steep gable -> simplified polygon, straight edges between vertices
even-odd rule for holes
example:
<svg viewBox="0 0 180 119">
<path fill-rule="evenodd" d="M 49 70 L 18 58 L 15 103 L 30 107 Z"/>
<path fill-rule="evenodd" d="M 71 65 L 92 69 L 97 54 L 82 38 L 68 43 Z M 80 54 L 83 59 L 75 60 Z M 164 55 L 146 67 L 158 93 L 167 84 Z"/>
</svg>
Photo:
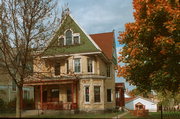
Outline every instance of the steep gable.
<svg viewBox="0 0 180 119">
<path fill-rule="evenodd" d="M 101 50 L 97 45 L 83 30 L 70 15 L 67 15 L 63 22 L 62 23 L 60 27 L 57 31 L 57 32 L 53 38 L 50 42 L 48 47 L 49 47 L 48 49 L 43 52 L 44 56 L 52 56 L 56 55 L 71 54 L 79 53 L 94 52 L 101 51 Z M 77 33 L 80 34 L 80 44 L 72 45 L 67 45 L 59 46 L 58 44 L 58 40 L 60 36 L 64 36 L 65 31 L 69 29 L 73 31 L 73 33 Z"/>
</svg>

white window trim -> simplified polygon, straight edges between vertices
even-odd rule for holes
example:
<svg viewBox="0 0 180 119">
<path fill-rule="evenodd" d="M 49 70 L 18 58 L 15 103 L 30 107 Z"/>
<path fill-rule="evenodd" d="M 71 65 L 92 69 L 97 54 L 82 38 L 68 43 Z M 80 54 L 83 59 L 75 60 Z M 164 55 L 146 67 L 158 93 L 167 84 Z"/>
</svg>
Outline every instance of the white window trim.
<svg viewBox="0 0 180 119">
<path fill-rule="evenodd" d="M 79 37 L 78 41 L 79 39 L 79 45 L 80 43 L 80 33 L 74 33 L 73 36 L 73 45 L 74 43 L 74 37 L 78 36 Z"/>
<path fill-rule="evenodd" d="M 64 32 L 64 45 L 66 45 L 66 32 L 69 30 L 72 32 L 72 46 L 74 43 L 73 30 L 72 29 L 66 29 Z"/>
<path fill-rule="evenodd" d="M 94 69 L 95 71 L 94 67 L 95 69 L 95 63 L 94 58 L 87 58 L 87 73 L 90 74 L 94 74 L 95 73 Z M 92 59 L 92 72 L 88 72 L 88 59 Z"/>
<path fill-rule="evenodd" d="M 90 104 L 90 85 L 84 85 L 84 104 Z M 89 102 L 86 102 L 86 92 L 85 88 L 88 87 L 89 87 Z"/>
<path fill-rule="evenodd" d="M 94 84 L 93 87 L 93 92 L 94 96 L 93 94 L 93 99 L 94 104 L 102 104 L 102 96 L 101 92 L 102 88 L 101 90 L 102 86 L 99 84 Z M 95 99 L 94 95 L 95 96 L 94 92 L 94 88 L 95 86 L 99 86 L 100 88 L 100 102 L 95 102 L 95 101 L 94 98 Z"/>
<path fill-rule="evenodd" d="M 73 72 L 76 74 L 81 74 L 82 72 L 82 64 L 81 60 L 83 60 L 79 57 L 75 57 L 74 59 L 73 57 Z M 80 72 L 75 72 L 75 59 L 80 59 Z"/>
</svg>

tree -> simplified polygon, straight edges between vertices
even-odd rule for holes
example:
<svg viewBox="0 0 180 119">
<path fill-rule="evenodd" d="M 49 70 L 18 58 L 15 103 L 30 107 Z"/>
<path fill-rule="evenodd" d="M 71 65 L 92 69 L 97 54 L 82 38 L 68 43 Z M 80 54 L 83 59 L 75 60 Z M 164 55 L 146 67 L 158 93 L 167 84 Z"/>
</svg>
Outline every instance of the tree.
<svg viewBox="0 0 180 119">
<path fill-rule="evenodd" d="M 1 62 L 3 62 L 4 66 L 14 82 L 16 83 L 18 89 L 17 98 L 16 111 L 16 115 L 21 118 L 22 102 L 22 98 L 23 96 L 22 91 L 24 79 L 28 76 L 32 74 L 32 66 L 30 65 L 32 62 L 32 57 L 35 57 L 41 55 L 37 51 L 44 47 L 47 43 L 48 39 L 52 36 L 53 32 L 53 29 L 55 29 L 57 25 L 56 24 L 57 19 L 56 16 L 56 1 L 52 0 L 1 0 L 0 5 L 0 42 L 1 48 L 0 46 L 0 51 L 2 55 L 1 58 Z"/>
<path fill-rule="evenodd" d="M 149 91 L 153 90 L 157 92 L 163 92 L 164 95 L 168 90 L 174 94 L 179 91 L 180 87 L 180 43 L 180 21 L 179 0 L 134 0 L 133 3 L 134 11 L 133 15 L 134 15 L 135 22 L 131 23 L 127 23 L 125 26 L 125 31 L 119 34 L 119 41 L 123 46 L 122 50 L 119 52 L 120 56 L 117 60 L 126 64 L 123 66 L 118 66 L 118 76 L 123 77 L 132 84 L 137 86 L 138 89 L 142 91 Z"/>
</svg>

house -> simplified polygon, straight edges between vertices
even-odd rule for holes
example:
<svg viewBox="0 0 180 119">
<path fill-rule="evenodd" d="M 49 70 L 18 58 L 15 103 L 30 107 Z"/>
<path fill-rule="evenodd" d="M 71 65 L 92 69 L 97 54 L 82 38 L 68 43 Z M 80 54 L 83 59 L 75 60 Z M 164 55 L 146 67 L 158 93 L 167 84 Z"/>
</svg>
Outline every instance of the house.
<svg viewBox="0 0 180 119">
<path fill-rule="evenodd" d="M 15 99 L 16 97 L 17 88 L 15 83 L 11 78 L 7 71 L 6 71 L 4 66 L 2 62 L 0 64 L 0 99 L 3 99 L 4 101 L 9 102 Z M 25 87 L 23 87 L 23 98 L 26 99 L 33 99 L 34 95 L 33 87 L 27 86 Z"/>
<path fill-rule="evenodd" d="M 56 33 L 51 40 L 50 40 L 46 50 L 42 51 L 42 56 L 34 59 L 33 64 L 34 75 L 30 77 L 26 80 L 24 85 L 33 86 L 35 94 L 35 108 L 40 109 L 73 110 L 86 111 L 100 111 L 109 110 L 115 108 L 115 67 L 117 63 L 116 58 L 117 60 L 115 44 L 114 32 L 103 33 L 95 34 L 87 34 L 74 19 L 68 12 L 63 18 L 60 26 Z"/>
<path fill-rule="evenodd" d="M 115 95 L 116 99 L 116 106 L 119 107 L 123 108 L 125 105 L 125 96 L 124 95 L 125 87 L 124 83 L 115 83 L 115 87 L 116 93 L 115 91 L 116 97 Z"/>
<path fill-rule="evenodd" d="M 139 97 L 130 98 L 126 99 L 125 106 L 126 109 L 131 110 L 149 110 L 149 112 L 157 112 L 157 103 L 149 99 L 141 97 L 142 96 L 137 96 Z"/>
</svg>

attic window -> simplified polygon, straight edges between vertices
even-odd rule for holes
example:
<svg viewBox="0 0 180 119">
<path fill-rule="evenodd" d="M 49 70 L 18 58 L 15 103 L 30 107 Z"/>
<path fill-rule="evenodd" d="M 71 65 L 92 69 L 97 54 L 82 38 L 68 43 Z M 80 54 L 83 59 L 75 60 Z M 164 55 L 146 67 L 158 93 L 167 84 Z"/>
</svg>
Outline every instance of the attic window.
<svg viewBox="0 0 180 119">
<path fill-rule="evenodd" d="M 57 45 L 62 46 L 64 45 L 64 38 L 63 37 L 59 37 L 58 42 L 59 44 Z"/>
<path fill-rule="evenodd" d="M 80 34 L 79 33 L 75 33 L 74 32 L 73 37 L 74 44 L 80 44 Z"/>
<path fill-rule="evenodd" d="M 79 38 L 80 40 L 79 36 L 74 36 L 74 44 L 80 44 L 80 41 Z"/>
<path fill-rule="evenodd" d="M 67 30 L 65 34 L 66 38 L 66 45 L 72 45 L 72 31 L 71 30 Z"/>
</svg>

